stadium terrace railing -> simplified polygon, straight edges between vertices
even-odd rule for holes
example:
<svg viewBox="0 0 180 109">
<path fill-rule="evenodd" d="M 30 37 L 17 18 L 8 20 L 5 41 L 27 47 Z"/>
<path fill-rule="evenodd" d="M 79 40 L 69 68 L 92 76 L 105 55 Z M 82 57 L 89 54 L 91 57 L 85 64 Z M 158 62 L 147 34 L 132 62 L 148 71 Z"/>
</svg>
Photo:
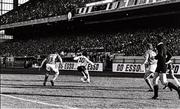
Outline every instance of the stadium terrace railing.
<svg viewBox="0 0 180 109">
<path fill-rule="evenodd" d="M 75 9 L 75 12 L 71 12 L 73 13 L 71 15 L 70 12 L 66 15 L 62 15 L 58 16 L 45 18 L 32 20 L 20 22 L 8 24 L 0 25 L 0 30 L 17 27 L 31 25 L 46 23 L 61 21 L 65 20 L 74 19 L 80 17 L 84 17 L 86 16 L 99 14 L 113 12 L 123 11 L 137 9 L 147 7 L 157 6 L 160 5 L 176 3 L 180 2 L 179 0 L 119 0 L 119 1 L 104 3 L 96 5 L 93 5 L 82 7 Z"/>
<path fill-rule="evenodd" d="M 11 28 L 23 26 L 32 25 L 40 24 L 47 23 L 55 22 L 67 20 L 67 15 L 60 15 L 62 16 L 58 16 L 45 18 L 32 20 L 20 22 L 10 24 L 0 25 L 0 30 Z"/>
<path fill-rule="evenodd" d="M 104 3 L 96 5 L 87 6 L 79 8 L 76 9 L 76 16 L 74 17 L 80 17 L 88 15 L 93 14 L 105 13 L 113 11 L 122 11 L 132 9 L 147 7 L 162 5 L 167 4 L 180 2 L 179 0 L 137 0 L 137 3 L 136 0 L 121 0 L 117 1 L 108 3 Z"/>
</svg>

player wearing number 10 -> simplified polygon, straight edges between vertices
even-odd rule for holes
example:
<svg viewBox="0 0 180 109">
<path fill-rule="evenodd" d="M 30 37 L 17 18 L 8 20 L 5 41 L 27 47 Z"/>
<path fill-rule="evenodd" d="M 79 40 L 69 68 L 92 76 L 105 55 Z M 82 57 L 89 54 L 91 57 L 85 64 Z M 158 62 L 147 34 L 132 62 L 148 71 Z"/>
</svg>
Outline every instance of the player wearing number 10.
<svg viewBox="0 0 180 109">
<path fill-rule="evenodd" d="M 55 73 L 53 79 L 50 81 L 52 86 L 54 86 L 54 82 L 58 76 L 59 74 L 59 65 L 62 64 L 63 61 L 62 60 L 61 56 L 56 52 L 53 54 L 48 55 L 48 57 L 43 60 L 40 67 L 38 68 L 41 68 L 46 61 L 46 71 L 48 72 L 45 73 L 45 77 L 43 85 L 46 86 L 46 83 L 50 73 L 50 71 L 53 71 Z"/>
<path fill-rule="evenodd" d="M 89 83 L 90 82 L 90 78 L 88 70 L 86 68 L 89 62 L 92 66 L 93 65 L 95 64 L 89 60 L 86 56 L 87 56 L 87 53 L 85 52 L 81 53 L 80 52 L 80 56 L 73 57 L 75 58 L 73 59 L 78 61 L 78 68 L 77 66 L 78 71 L 82 73 L 84 77 L 80 79 L 82 80 L 80 81 L 87 82 Z"/>
</svg>

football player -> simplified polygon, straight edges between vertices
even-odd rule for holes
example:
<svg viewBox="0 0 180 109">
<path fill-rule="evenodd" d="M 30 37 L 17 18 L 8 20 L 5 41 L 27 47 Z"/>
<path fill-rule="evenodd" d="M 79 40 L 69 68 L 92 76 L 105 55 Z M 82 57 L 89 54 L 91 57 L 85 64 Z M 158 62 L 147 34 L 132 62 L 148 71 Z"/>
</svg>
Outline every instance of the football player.
<svg viewBox="0 0 180 109">
<path fill-rule="evenodd" d="M 166 72 L 175 82 L 178 86 L 179 90 L 180 88 L 180 83 L 176 77 L 175 77 L 173 69 L 173 63 L 170 59 L 167 63 L 166 61 L 167 67 L 167 71 Z M 166 89 L 168 87 L 166 86 L 162 89 Z M 170 89 L 171 91 L 173 90 L 171 89 Z"/>
<path fill-rule="evenodd" d="M 146 69 L 144 77 L 144 79 L 149 87 L 150 88 L 149 91 L 153 91 L 153 87 L 151 83 L 150 77 L 153 76 L 157 66 L 157 60 L 156 60 L 153 58 L 157 55 L 156 54 L 153 50 L 153 47 L 151 43 L 148 43 L 147 46 L 147 51 L 145 53 L 145 59 L 142 65 L 145 65 Z"/>
<path fill-rule="evenodd" d="M 87 53 L 85 52 L 82 53 L 80 53 L 79 56 L 73 57 L 75 58 L 73 59 L 78 61 L 78 65 L 77 70 L 82 73 L 84 77 L 82 78 L 81 79 L 82 82 L 86 82 L 90 83 L 90 78 L 88 70 L 86 68 L 89 62 L 92 66 L 93 65 L 95 64 L 87 58 Z"/>
<path fill-rule="evenodd" d="M 46 69 L 45 78 L 43 84 L 45 87 L 46 85 L 46 83 L 48 79 L 50 72 L 51 71 L 53 71 L 55 73 L 53 78 L 54 79 L 50 80 L 52 86 L 54 86 L 54 82 L 57 78 L 59 74 L 59 65 L 63 63 L 61 56 L 56 52 L 53 54 L 49 54 L 48 57 L 45 58 L 42 62 L 40 67 L 38 68 L 42 68 L 43 65 L 46 61 Z"/>
<path fill-rule="evenodd" d="M 166 62 L 169 61 L 172 56 L 168 51 L 164 43 L 163 42 L 163 38 L 162 36 L 158 36 L 157 39 L 158 43 L 156 49 L 157 47 L 157 52 L 158 52 L 156 56 L 155 55 L 155 59 L 157 59 L 158 60 L 157 65 L 157 66 L 154 76 L 153 80 L 154 88 L 154 97 L 153 95 L 152 99 L 156 99 L 160 98 L 158 96 L 159 85 L 158 87 L 158 81 L 160 80 L 162 84 L 168 87 L 172 90 L 173 89 L 177 91 L 179 98 L 180 100 L 180 89 L 175 85 L 171 82 L 170 83 L 167 79 L 166 73 L 167 67 Z"/>
</svg>

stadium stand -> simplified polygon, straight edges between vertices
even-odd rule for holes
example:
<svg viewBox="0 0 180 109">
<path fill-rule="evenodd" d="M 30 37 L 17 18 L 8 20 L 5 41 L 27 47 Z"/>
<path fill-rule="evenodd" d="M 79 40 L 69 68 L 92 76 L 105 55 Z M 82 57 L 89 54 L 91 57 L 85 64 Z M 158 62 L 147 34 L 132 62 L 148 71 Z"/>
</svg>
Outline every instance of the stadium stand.
<svg viewBox="0 0 180 109">
<path fill-rule="evenodd" d="M 180 56 L 180 28 L 179 13 L 178 2 L 170 5 L 169 8 L 161 6 L 162 5 L 157 6 L 149 5 L 150 7 L 144 10 L 140 8 L 135 9 L 133 8 L 128 11 L 109 12 L 103 15 L 100 10 L 98 15 L 93 14 L 89 16 L 77 16 L 76 17 L 77 13 L 73 16 L 71 20 L 55 21 L 42 23 L 36 22 L 32 23 L 34 24 L 29 23 L 28 25 L 16 25 L 18 22 L 24 24 L 28 21 L 37 20 L 43 18 L 49 19 L 55 16 L 59 19 L 60 15 L 66 14 L 70 11 L 82 7 L 84 7 L 85 4 L 100 0 L 52 0 L 32 0 L 22 5 L 16 9 L 9 12 L 1 16 L 0 17 L 0 25 L 7 25 L 2 29 L 5 29 L 5 34 L 12 35 L 15 39 L 0 43 L 0 55 L 1 59 L 6 59 L 3 57 L 8 57 L 13 56 L 25 66 L 24 69 L 29 64 L 27 59 L 32 58 L 39 56 L 41 59 L 51 53 L 64 51 L 67 56 L 67 60 L 72 62 L 72 57 L 78 50 L 83 49 L 87 50 L 89 58 L 94 62 L 103 63 L 106 70 L 111 70 L 112 64 L 116 58 L 114 57 L 122 55 L 129 56 L 140 56 L 144 55 L 145 49 L 145 44 L 151 42 L 155 47 L 157 43 L 156 40 L 158 36 L 163 36 L 168 49 L 172 54 L 174 56 Z M 165 6 L 169 6 L 168 1 L 170 0 L 156 0 L 159 1 L 166 1 L 167 3 Z M 169 9 L 174 6 L 177 7 L 173 10 Z M 12 23 L 15 23 L 14 27 L 10 27 Z M 157 8 L 162 11 L 156 12 Z M 89 11 L 83 11 L 83 15 L 84 14 Z M 134 0 L 127 0 L 130 1 L 136 1 Z M 20 65 L 14 65 L 17 67 Z M 23 64 L 26 62 L 28 64 Z M 135 61 L 131 62 L 134 63 Z"/>
<path fill-rule="evenodd" d="M 84 48 L 90 50 L 96 48 L 100 48 L 104 50 L 102 51 L 114 53 L 118 52 L 126 56 L 142 56 L 145 50 L 144 45 L 149 42 L 153 43 L 154 47 L 156 44 L 156 40 L 157 36 L 162 35 L 165 39 L 165 41 L 170 52 L 175 56 L 180 55 L 180 27 L 167 27 L 161 26 L 157 28 L 147 29 L 137 29 L 134 26 L 134 30 L 128 30 L 134 24 L 130 24 L 127 26 L 128 22 L 120 28 L 128 27 L 127 28 L 127 31 L 113 31 L 106 29 L 108 31 L 88 32 L 90 31 L 84 32 L 78 32 L 68 33 L 60 33 L 57 35 L 55 34 L 60 31 L 57 29 L 50 33 L 49 35 L 47 30 L 46 33 L 41 33 L 44 28 L 50 28 L 47 24 L 39 26 L 31 25 L 33 29 L 27 30 L 29 29 L 25 27 L 19 28 L 11 28 L 11 31 L 14 31 L 14 34 L 19 37 L 23 37 L 27 38 L 23 40 L 16 39 L 5 42 L 0 44 L 0 55 L 2 56 L 7 54 L 15 56 L 27 56 L 46 55 L 53 52 L 58 51 L 64 51 L 67 53 L 76 52 L 80 49 Z M 98 1 L 96 0 L 53 0 L 53 2 L 50 0 L 33 0 L 28 2 L 0 17 L 0 25 L 13 23 L 43 18 L 62 15 L 67 13 L 67 12 L 91 2 Z M 103 59 L 95 59 L 101 57 L 105 57 L 105 54 L 98 53 L 94 52 L 96 53 L 91 53 L 91 57 L 96 57 L 92 59 L 99 61 Z M 36 33 L 38 30 L 41 37 L 34 38 L 37 36 L 33 32 Z M 27 35 L 32 32 L 31 39 L 22 35 Z M 48 34 L 49 37 L 43 37 L 43 34 Z M 144 23 L 143 21 L 144 25 L 148 25 L 148 21 Z M 159 21 L 153 23 L 155 24 L 164 19 L 160 19 Z M 61 23 L 57 24 L 54 23 L 54 25 L 61 25 Z M 56 27 L 51 26 L 54 30 Z M 119 25 L 115 25 L 118 27 L 119 29 Z M 52 33 L 55 31 L 56 33 Z"/>
<path fill-rule="evenodd" d="M 61 37 L 55 36 L 37 39 L 17 40 L 11 40 L 1 44 L 0 49 L 0 55 L 5 55 L 3 54 L 9 53 L 15 56 L 25 56 L 46 55 L 53 52 L 58 51 L 60 52 L 62 50 L 66 52 L 77 52 L 77 50 L 84 48 L 90 49 L 93 48 L 102 48 L 105 50 L 103 51 L 114 53 L 119 51 L 123 54 L 127 56 L 142 56 L 145 50 L 144 45 L 149 42 L 153 43 L 154 47 L 156 44 L 156 40 L 157 36 L 162 35 L 163 35 L 164 38 L 168 48 L 171 53 L 175 56 L 176 56 L 180 55 L 180 38 L 179 40 L 180 32 L 180 28 L 174 28 L 170 27 L 172 28 L 167 28 L 149 29 L 151 30 L 145 29 L 132 32 L 100 32 L 84 33 L 70 34 L 66 35 L 66 34 L 59 36 Z"/>
<path fill-rule="evenodd" d="M 76 9 L 80 8 L 81 7 L 85 7 L 86 4 L 99 1 L 104 1 L 102 0 L 53 0 L 53 2 L 50 0 L 30 0 L 30 1 L 24 4 L 9 12 L 5 14 L 0 17 L 0 25 L 15 23 L 20 22 L 32 20 L 44 18 L 52 17 L 56 16 L 65 15 L 69 12 L 71 11 L 71 12 L 75 13 Z M 148 2 L 144 0 L 140 1 L 136 0 L 130 0 L 128 4 L 126 5 L 131 6 L 147 4 L 150 4 L 162 2 L 175 2 L 179 0 L 159 0 L 155 1 L 149 0 L 149 2 Z M 111 1 L 117 1 L 121 2 L 122 8 L 124 7 L 126 1 L 114 0 Z M 112 4 L 114 5 L 112 6 L 116 5 L 116 9 L 117 8 L 117 4 Z M 100 9 L 103 7 L 99 7 Z M 105 7 L 104 9 L 106 9 Z M 112 7 L 111 9 L 113 9 Z"/>
<path fill-rule="evenodd" d="M 0 17 L 0 25 L 5 24 L 7 24 L 19 22 L 31 20 L 42 18 L 56 16 L 66 14 L 70 11 L 78 7 L 84 6 L 87 3 L 93 2 L 98 0 L 53 0 L 53 3 L 52 0 L 32 0 L 22 5 L 16 9 L 11 11 L 4 15 Z"/>
</svg>

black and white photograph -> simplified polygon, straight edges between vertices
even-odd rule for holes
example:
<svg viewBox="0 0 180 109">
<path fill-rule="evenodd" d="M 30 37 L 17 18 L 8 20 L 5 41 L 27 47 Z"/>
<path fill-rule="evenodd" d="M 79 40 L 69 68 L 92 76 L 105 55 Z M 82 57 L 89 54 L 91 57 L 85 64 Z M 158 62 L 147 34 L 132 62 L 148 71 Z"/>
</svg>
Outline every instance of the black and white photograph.
<svg viewBox="0 0 180 109">
<path fill-rule="evenodd" d="M 180 0 L 0 0 L 0 109 L 179 109 L 180 107 Z"/>
</svg>

